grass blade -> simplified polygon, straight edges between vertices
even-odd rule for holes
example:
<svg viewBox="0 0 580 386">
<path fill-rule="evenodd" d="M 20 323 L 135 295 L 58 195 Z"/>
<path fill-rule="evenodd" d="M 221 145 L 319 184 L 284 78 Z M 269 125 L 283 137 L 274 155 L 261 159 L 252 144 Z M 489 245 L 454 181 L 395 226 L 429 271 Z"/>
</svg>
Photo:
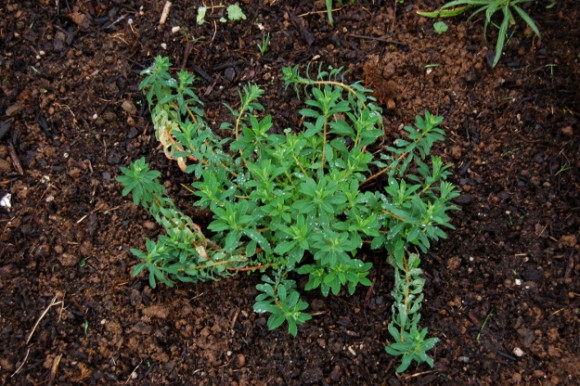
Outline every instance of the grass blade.
<svg viewBox="0 0 580 386">
<path fill-rule="evenodd" d="M 504 10 L 504 18 L 500 27 L 497 40 L 495 51 L 495 55 L 492 67 L 495 67 L 498 63 L 502 53 L 506 38 L 507 30 L 509 26 L 511 13 L 507 7 L 504 7 L 503 12 Z"/>
<path fill-rule="evenodd" d="M 539 30 L 537 26 L 533 20 L 523 9 L 516 5 L 512 5 L 515 10 L 519 15 L 526 23 L 532 30 L 536 35 L 537 37 L 541 39 L 541 35 Z"/>
</svg>

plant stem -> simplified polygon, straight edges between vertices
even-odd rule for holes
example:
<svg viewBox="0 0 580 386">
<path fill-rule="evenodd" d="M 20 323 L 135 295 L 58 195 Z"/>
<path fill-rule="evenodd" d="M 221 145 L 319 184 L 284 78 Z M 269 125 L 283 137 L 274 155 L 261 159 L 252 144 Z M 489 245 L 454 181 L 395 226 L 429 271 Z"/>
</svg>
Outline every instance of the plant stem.
<svg viewBox="0 0 580 386">
<path fill-rule="evenodd" d="M 392 163 L 386 167 L 382 169 L 378 172 L 370 176 L 358 186 L 362 186 L 361 187 L 367 184 L 371 181 L 377 178 L 387 172 L 392 168 Z M 406 153 L 402 153 L 397 159 L 396 162 L 399 162 L 409 154 L 410 153 L 404 152 Z"/>
<path fill-rule="evenodd" d="M 341 82 L 328 80 L 311 80 L 306 78 L 298 77 L 295 82 L 305 85 L 315 86 L 326 85 L 332 85 L 337 86 L 345 90 L 353 95 L 362 103 L 363 109 L 367 109 L 367 105 L 365 103 L 363 98 L 353 88 L 346 84 Z"/>
</svg>

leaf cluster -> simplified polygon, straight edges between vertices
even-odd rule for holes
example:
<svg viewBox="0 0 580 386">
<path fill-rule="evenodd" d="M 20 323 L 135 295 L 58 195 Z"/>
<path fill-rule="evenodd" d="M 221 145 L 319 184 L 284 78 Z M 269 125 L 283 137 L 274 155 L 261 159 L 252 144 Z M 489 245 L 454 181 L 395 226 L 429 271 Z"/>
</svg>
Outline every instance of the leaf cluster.
<svg viewBox="0 0 580 386">
<path fill-rule="evenodd" d="M 412 362 L 423 363 L 433 366 L 433 360 L 427 355 L 427 351 L 433 348 L 437 342 L 438 338 L 427 338 L 428 328 L 419 329 L 419 323 L 421 316 L 419 312 L 423 301 L 423 288 L 425 281 L 422 277 L 422 271 L 419 267 L 420 259 L 417 254 L 405 255 L 403 245 L 400 245 L 395 254 L 390 257 L 390 261 L 395 270 L 395 281 L 394 288 L 391 293 L 394 299 L 392 307 L 392 320 L 388 326 L 388 330 L 394 341 L 385 347 L 386 351 L 391 355 L 401 357 L 401 363 L 395 371 L 404 372 L 410 366 Z"/>
<path fill-rule="evenodd" d="M 238 106 L 226 106 L 232 115 L 231 121 L 222 123 L 219 130 L 212 129 L 203 117 L 202 104 L 192 88 L 193 76 L 183 71 L 174 79 L 169 73 L 170 62 L 158 56 L 140 86 L 149 102 L 156 135 L 169 158 L 176 159 L 183 171 L 192 175 L 191 191 L 195 194 L 194 206 L 212 212 L 212 220 L 204 231 L 174 205 L 159 182 L 159 173 L 150 169 L 144 160 L 137 160 L 128 168 L 123 168 L 119 180 L 124 186 L 123 195 L 132 195 L 134 203 L 146 208 L 165 229 L 166 233 L 155 242 L 148 240 L 145 251 L 133 251 L 142 260 L 133 273 L 148 271 L 151 287 L 160 282 L 213 280 L 243 271 L 265 271 L 254 308 L 257 313 L 270 313 L 267 326 L 272 329 L 286 323 L 290 334 L 296 335 L 300 325 L 310 319 L 307 302 L 301 299 L 295 276 L 307 275 L 306 291 L 319 289 L 324 297 L 345 290 L 352 294 L 359 285 L 370 286 L 369 274 L 372 264 L 358 257 L 364 243 L 375 249 L 385 249 L 390 256 L 399 256 L 407 250 L 427 251 L 431 242 L 445 237 L 444 228 L 451 228 L 448 212 L 456 208 L 449 202 L 458 195 L 452 184 L 446 181 L 451 173 L 440 157 L 430 156 L 433 145 L 444 138 L 442 119 L 427 112 L 416 118 L 415 126 L 405 126 L 403 137 L 388 146 L 377 143 L 383 137 L 382 114 L 370 91 L 357 82 L 345 83 L 343 69 L 318 70 L 314 76 L 302 75 L 298 67 L 284 67 L 282 81 L 299 92 L 305 106 L 297 112 L 300 127 L 274 131 L 275 123 L 259 101 L 264 91 L 254 84 L 242 87 Z M 366 189 L 378 176 L 389 182 L 381 192 Z M 396 298 L 397 303 L 416 308 L 422 297 Z M 415 334 L 412 325 L 397 320 L 404 333 Z M 398 280 L 406 283 L 406 270 L 397 269 Z"/>
</svg>

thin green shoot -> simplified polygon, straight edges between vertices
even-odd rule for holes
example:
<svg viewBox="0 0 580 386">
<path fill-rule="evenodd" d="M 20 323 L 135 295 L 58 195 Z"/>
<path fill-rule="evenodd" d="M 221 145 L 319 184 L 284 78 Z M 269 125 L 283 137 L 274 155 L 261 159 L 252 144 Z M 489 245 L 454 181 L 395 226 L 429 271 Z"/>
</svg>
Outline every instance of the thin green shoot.
<svg viewBox="0 0 580 386">
<path fill-rule="evenodd" d="M 482 338 L 481 337 L 483 331 L 486 327 L 490 320 L 492 316 L 494 311 L 494 307 L 493 306 L 487 314 L 482 324 L 476 337 L 477 342 L 478 341 Z"/>
</svg>

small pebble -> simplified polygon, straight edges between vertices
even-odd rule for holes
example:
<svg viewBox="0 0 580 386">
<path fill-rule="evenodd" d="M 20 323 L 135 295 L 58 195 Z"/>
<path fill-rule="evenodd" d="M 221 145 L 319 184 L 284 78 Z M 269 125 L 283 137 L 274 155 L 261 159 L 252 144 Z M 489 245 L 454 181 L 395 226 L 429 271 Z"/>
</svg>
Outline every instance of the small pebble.
<svg viewBox="0 0 580 386">
<path fill-rule="evenodd" d="M 8 175 L 11 172 L 12 168 L 12 167 L 9 161 L 2 159 L 0 159 L 0 174 L 4 175 Z"/>
<path fill-rule="evenodd" d="M 234 80 L 236 73 L 234 69 L 235 68 L 229 67 L 225 69 L 224 74 L 225 78 L 229 81 L 231 82 Z"/>
<path fill-rule="evenodd" d="M 80 247 L 79 249 L 80 253 L 83 257 L 87 257 L 91 256 L 93 247 L 91 242 L 87 240 L 86 240 L 82 242 Z"/>
<path fill-rule="evenodd" d="M 462 154 L 462 150 L 461 147 L 456 145 L 456 146 L 451 147 L 450 152 L 452 158 L 456 159 L 456 160 L 461 158 Z"/>
<path fill-rule="evenodd" d="M 458 257 L 454 257 L 447 260 L 447 269 L 451 271 L 454 271 L 458 269 L 461 265 L 461 259 Z"/>
<path fill-rule="evenodd" d="M 76 179 L 78 179 L 79 178 L 81 174 L 81 170 L 78 168 L 71 168 L 68 172 L 68 174 L 71 178 Z"/>
<path fill-rule="evenodd" d="M 58 256 L 58 261 L 60 262 L 63 267 L 72 267 L 78 264 L 80 260 L 81 259 L 77 256 L 71 254 L 65 253 L 63 253 L 59 258 Z"/>
<path fill-rule="evenodd" d="M 568 235 L 565 235 L 561 236 L 559 241 L 561 245 L 565 246 L 566 247 L 575 247 L 577 244 L 577 239 L 576 235 L 572 234 Z"/>
<path fill-rule="evenodd" d="M 148 230 L 155 230 L 157 228 L 157 224 L 155 222 L 147 220 L 143 223 L 143 227 Z"/>
<path fill-rule="evenodd" d="M 138 114 L 137 113 L 138 111 L 136 107 L 132 101 L 127 99 L 122 102 L 121 107 L 124 111 L 132 115 Z"/>
<path fill-rule="evenodd" d="M 566 135 L 567 136 L 572 137 L 574 135 L 574 131 L 572 127 L 573 126 L 568 126 L 561 129 L 562 134 Z"/>
<path fill-rule="evenodd" d="M 523 357 L 525 355 L 524 351 L 520 348 L 519 347 L 515 347 L 513 350 L 513 354 L 517 357 Z"/>
<path fill-rule="evenodd" d="M 241 368 L 245 366 L 246 362 L 245 356 L 242 354 L 238 354 L 236 357 L 236 366 L 239 368 Z"/>
<path fill-rule="evenodd" d="M 5 110 L 5 115 L 9 117 L 13 116 L 17 114 L 25 107 L 24 104 L 18 103 L 15 104 L 10 106 Z"/>
<path fill-rule="evenodd" d="M 465 205 L 469 204 L 474 200 L 473 196 L 472 196 L 468 194 L 465 194 L 461 195 L 454 200 L 455 202 L 456 203 L 460 205 Z"/>
</svg>

